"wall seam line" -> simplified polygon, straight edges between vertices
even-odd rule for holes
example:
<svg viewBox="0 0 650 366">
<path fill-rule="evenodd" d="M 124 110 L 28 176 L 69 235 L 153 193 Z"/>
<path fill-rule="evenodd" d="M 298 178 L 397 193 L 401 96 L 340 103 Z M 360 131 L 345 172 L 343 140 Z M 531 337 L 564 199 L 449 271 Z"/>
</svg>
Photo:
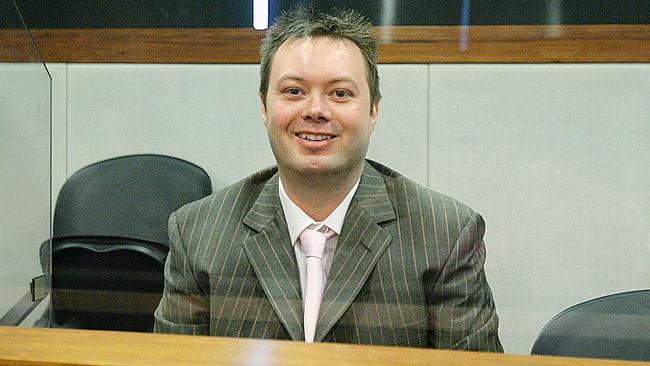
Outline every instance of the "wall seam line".
<svg viewBox="0 0 650 366">
<path fill-rule="evenodd" d="M 427 108 L 426 112 L 427 120 L 427 129 L 426 134 L 427 138 L 426 145 L 427 152 L 426 157 L 426 183 L 428 188 L 432 189 L 430 180 L 431 172 L 431 148 L 430 144 L 431 138 L 430 134 L 431 132 L 431 95 L 430 97 L 431 89 L 431 73 L 430 75 L 431 64 L 427 64 L 427 89 L 426 93 L 427 97 Z"/>
<path fill-rule="evenodd" d="M 67 180 L 69 176 L 68 174 L 69 156 L 68 143 L 69 145 L 69 130 L 68 126 L 69 112 L 69 63 L 66 63 L 65 66 L 65 119 L 64 123 L 65 129 L 65 147 L 64 154 L 65 152 L 64 161 L 64 172 L 65 176 L 64 185 Z"/>
</svg>

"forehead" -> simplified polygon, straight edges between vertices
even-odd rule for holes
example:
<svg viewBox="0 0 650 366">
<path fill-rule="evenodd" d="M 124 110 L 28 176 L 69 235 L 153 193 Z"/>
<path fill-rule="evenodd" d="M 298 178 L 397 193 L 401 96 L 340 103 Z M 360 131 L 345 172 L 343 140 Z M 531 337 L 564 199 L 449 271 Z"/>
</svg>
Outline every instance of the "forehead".
<svg viewBox="0 0 650 366">
<path fill-rule="evenodd" d="M 288 39 L 280 45 L 272 60 L 270 74 L 277 74 L 289 69 L 298 69 L 296 71 L 317 71 L 321 72 L 329 70 L 333 72 L 337 70 L 341 72 L 361 72 L 365 74 L 366 70 L 366 64 L 364 56 L 358 46 L 353 42 L 345 38 L 337 38 L 326 36 L 318 36 L 314 37 L 305 37 L 297 38 L 293 37 Z"/>
<path fill-rule="evenodd" d="M 278 48 L 278 53 L 282 49 L 285 53 L 289 50 L 302 48 L 312 46 L 316 48 L 324 48 L 328 49 L 337 48 L 346 48 L 350 50 L 357 49 L 355 50 L 361 52 L 358 46 L 352 41 L 344 37 L 338 37 L 327 35 L 314 35 L 316 36 L 294 37 L 288 37 Z"/>
</svg>

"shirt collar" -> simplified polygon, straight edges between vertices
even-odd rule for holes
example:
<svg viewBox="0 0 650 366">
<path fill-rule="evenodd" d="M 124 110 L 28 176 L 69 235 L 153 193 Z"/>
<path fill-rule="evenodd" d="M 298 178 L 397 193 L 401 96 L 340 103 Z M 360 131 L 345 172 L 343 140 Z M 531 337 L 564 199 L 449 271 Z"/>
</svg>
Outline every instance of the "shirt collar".
<svg viewBox="0 0 650 366">
<path fill-rule="evenodd" d="M 288 197 L 284 189 L 281 178 L 279 181 L 279 194 L 280 200 L 284 213 L 292 245 L 298 240 L 300 234 L 308 227 L 316 221 L 310 217 Z M 359 179 L 344 199 L 322 223 L 331 229 L 338 235 L 340 235 L 347 211 L 354 195 L 358 187 L 360 180 Z"/>
</svg>

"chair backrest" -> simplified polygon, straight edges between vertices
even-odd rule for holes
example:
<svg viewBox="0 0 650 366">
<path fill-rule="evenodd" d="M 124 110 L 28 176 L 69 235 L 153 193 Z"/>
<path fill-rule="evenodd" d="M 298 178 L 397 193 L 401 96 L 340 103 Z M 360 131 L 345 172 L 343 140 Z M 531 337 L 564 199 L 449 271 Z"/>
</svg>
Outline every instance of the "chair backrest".
<svg viewBox="0 0 650 366">
<path fill-rule="evenodd" d="M 150 331 L 153 325 L 153 312 L 162 294 L 164 262 L 168 251 L 167 221 L 172 211 L 187 203 L 209 195 L 212 191 L 210 178 L 203 169 L 187 161 L 167 156 L 146 154 L 125 156 L 102 161 L 83 168 L 71 176 L 62 187 L 55 207 L 51 256 L 52 286 L 51 306 L 54 326 L 94 329 Z"/>
<path fill-rule="evenodd" d="M 540 333 L 531 350 L 531 354 L 567 356 L 614 359 L 650 361 L 650 290 L 640 290 L 610 295 L 590 300 L 571 307 L 563 311 L 548 322 Z"/>
<path fill-rule="evenodd" d="M 57 238 L 95 236 L 129 238 L 168 245 L 167 230 L 167 221 L 170 214 L 184 204 L 201 198 L 211 193 L 211 180 L 203 169 L 187 161 L 172 157 L 160 155 L 145 154 L 118 157 L 95 163 L 79 170 L 66 181 L 57 199 L 54 216 L 53 236 Z"/>
</svg>

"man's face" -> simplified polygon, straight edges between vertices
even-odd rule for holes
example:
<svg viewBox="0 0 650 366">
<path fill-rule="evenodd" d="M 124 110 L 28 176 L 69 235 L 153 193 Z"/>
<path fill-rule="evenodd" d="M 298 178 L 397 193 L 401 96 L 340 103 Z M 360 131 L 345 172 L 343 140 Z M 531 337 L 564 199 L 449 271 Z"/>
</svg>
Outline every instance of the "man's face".
<svg viewBox="0 0 650 366">
<path fill-rule="evenodd" d="M 378 103 L 371 104 L 364 57 L 356 45 L 350 41 L 325 37 L 313 37 L 288 40 L 279 47 L 273 59 L 269 77 L 269 88 L 265 108 L 263 103 L 262 115 L 279 169 L 289 174 L 358 174 L 362 171 L 370 137 L 375 125 L 378 111 Z"/>
</svg>

